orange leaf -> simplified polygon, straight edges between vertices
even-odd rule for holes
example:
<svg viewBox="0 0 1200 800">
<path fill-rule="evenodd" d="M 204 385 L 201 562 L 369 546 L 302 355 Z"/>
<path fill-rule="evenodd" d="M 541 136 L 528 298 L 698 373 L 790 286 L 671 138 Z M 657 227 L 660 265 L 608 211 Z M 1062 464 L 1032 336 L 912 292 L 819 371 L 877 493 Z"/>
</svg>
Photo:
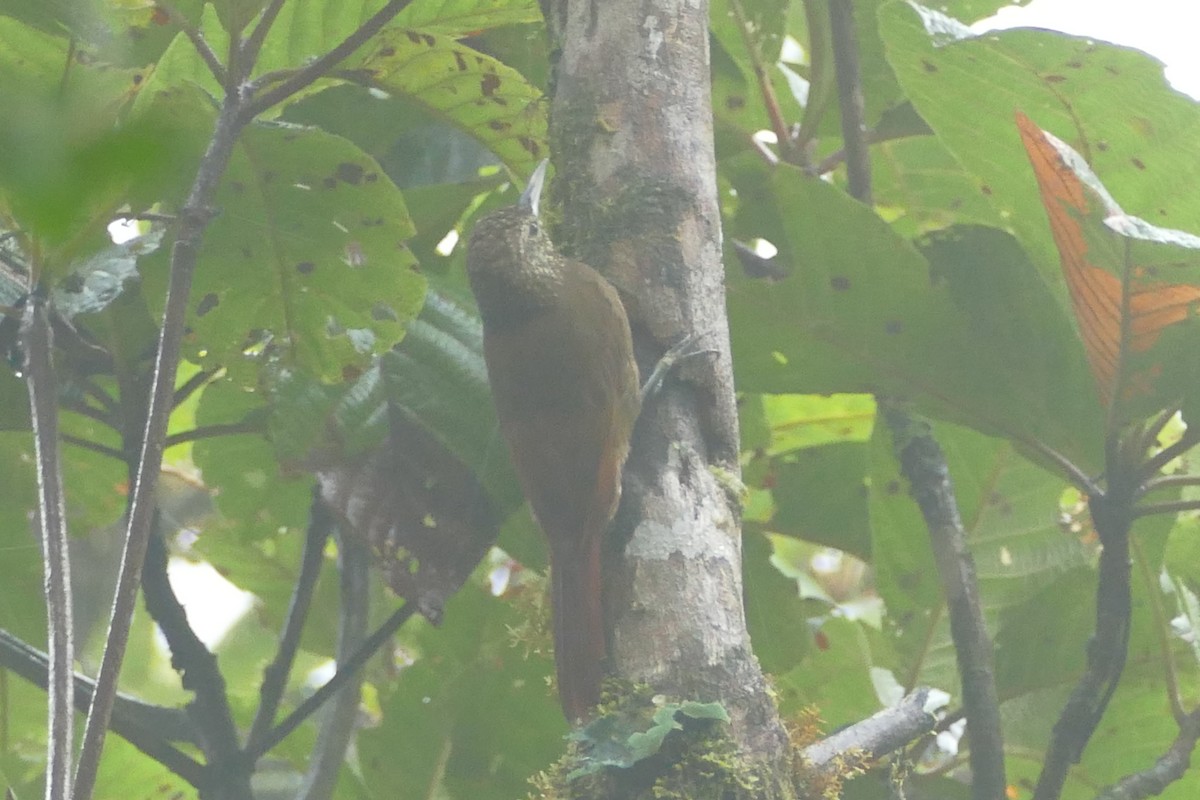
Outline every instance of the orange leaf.
<svg viewBox="0 0 1200 800">
<path fill-rule="evenodd" d="M 1068 291 L 1093 376 L 1106 406 L 1112 403 L 1123 357 L 1150 350 L 1165 328 L 1195 316 L 1195 304 L 1200 301 L 1200 287 L 1187 284 L 1166 284 L 1146 281 L 1141 270 L 1133 270 L 1129 278 L 1129 297 L 1126 305 L 1122 281 L 1110 271 L 1097 266 L 1089 256 L 1087 225 L 1101 226 L 1095 220 L 1128 219 L 1097 180 L 1085 182 L 1081 172 L 1094 179 L 1081 158 L 1066 145 L 1040 128 L 1019 110 L 1015 117 L 1025 150 L 1032 164 L 1057 248 Z M 1135 375 L 1121 388 L 1124 393 L 1149 394 L 1161 365 L 1154 365 L 1144 374 Z M 1117 237 L 1115 225 L 1108 225 L 1106 232 Z M 1129 316 L 1124 332 L 1121 323 L 1127 309 Z M 1133 265 L 1123 264 L 1122 269 L 1131 270 Z"/>
</svg>

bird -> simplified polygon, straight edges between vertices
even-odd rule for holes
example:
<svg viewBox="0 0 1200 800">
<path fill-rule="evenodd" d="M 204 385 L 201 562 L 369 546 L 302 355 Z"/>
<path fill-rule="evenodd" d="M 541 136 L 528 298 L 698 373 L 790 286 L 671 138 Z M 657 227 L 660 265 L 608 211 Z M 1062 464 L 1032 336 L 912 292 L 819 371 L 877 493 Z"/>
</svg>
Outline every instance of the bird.
<svg viewBox="0 0 1200 800">
<path fill-rule="evenodd" d="M 469 237 L 466 260 L 468 276 L 482 318 L 484 358 L 499 423 L 522 489 L 548 542 L 557 684 L 564 713 L 570 723 L 585 721 L 599 702 L 608 652 L 603 600 L 602 545 L 619 503 L 623 470 L 642 400 L 628 316 L 616 288 L 594 268 L 558 252 L 540 217 L 539 207 L 548 161 L 540 162 L 516 204 L 495 211 L 478 220 Z"/>
</svg>

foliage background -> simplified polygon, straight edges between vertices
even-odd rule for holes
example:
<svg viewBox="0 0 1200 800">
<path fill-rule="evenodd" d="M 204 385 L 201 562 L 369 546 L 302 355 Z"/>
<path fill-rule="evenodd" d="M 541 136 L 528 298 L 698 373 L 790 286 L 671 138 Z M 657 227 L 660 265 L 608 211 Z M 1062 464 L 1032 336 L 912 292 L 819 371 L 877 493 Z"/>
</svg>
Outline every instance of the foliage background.
<svg viewBox="0 0 1200 800">
<path fill-rule="evenodd" d="M 1045 31 L 1017 30 L 965 39 L 943 13 L 901 2 L 856 2 L 875 182 L 875 209 L 847 198 L 840 168 L 826 181 L 763 160 L 753 134 L 772 127 L 769 101 L 811 138 L 813 165 L 841 148 L 828 53 L 803 46 L 826 35 L 811 4 L 781 0 L 713 0 L 711 17 L 715 127 L 727 242 L 769 241 L 777 250 L 769 275 L 753 274 L 729 247 L 727 289 L 742 421 L 746 500 L 746 595 L 755 652 L 773 677 L 785 716 L 815 704 L 829 729 L 865 717 L 892 699 L 888 686 L 933 685 L 956 697 L 957 673 L 924 525 L 874 418 L 873 393 L 902 398 L 936 419 L 977 563 L 993 635 L 1013 792 L 1027 797 L 1057 712 L 1083 666 L 1098 546 L 1077 498 L 1044 455 L 1048 446 L 1094 473 L 1100 468 L 1105 424 L 1038 193 L 1012 118 L 1016 108 L 1081 151 L 1125 210 L 1163 226 L 1199 232 L 1200 109 L 1164 84 L 1159 63 L 1138 52 Z M 315 469 L 372 452 L 397 407 L 473 471 L 507 520 L 499 543 L 507 556 L 491 558 L 447 605 L 440 629 L 415 619 L 367 672 L 362 728 L 337 796 L 514 797 L 560 753 L 565 729 L 552 694 L 538 570 L 545 560 L 494 435 L 461 250 L 438 245 L 514 195 L 506 170 L 523 177 L 545 153 L 547 61 L 538 5 L 526 0 L 415 0 L 386 31 L 304 95 L 245 132 L 222 185 L 193 288 L 184 375 L 213 372 L 202 391 L 176 411 L 171 430 L 187 440 L 167 453 L 175 479 L 161 501 L 195 537 L 176 557 L 203 560 L 258 600 L 217 649 L 237 723 L 248 727 L 294 580 Z M 85 410 L 91 385 L 129 410 L 146 375 L 167 273 L 161 230 L 124 246 L 107 240 L 106 224 L 124 213 L 178 208 L 213 123 L 218 87 L 178 27 L 155 6 L 137 3 L 6 3 L 0 4 L 0 107 L 21 112 L 0 114 L 0 227 L 11 242 L 32 243 L 61 313 L 110 355 L 101 365 L 64 351 L 64 431 L 76 438 L 119 450 L 120 437 Z M 1163 681 L 1171 674 L 1189 705 L 1197 702 L 1197 651 L 1191 642 L 1200 572 L 1194 516 L 1139 522 L 1135 547 L 1135 630 L 1124 682 L 1064 796 L 1080 798 L 1153 761 L 1175 737 Z M 0 627 L 40 647 L 45 642 L 38 552 L 26 520 L 34 490 L 28 417 L 19 376 L 0 374 Z M 102 631 L 94 625 L 111 592 L 114 532 L 128 489 L 124 464 L 94 449 L 66 448 L 84 672 L 94 673 Z M 383 3 L 292 0 L 270 33 L 257 74 L 295 67 L 338 41 Z M 0 685 L 0 779 L 25 796 L 37 792 L 45 740 L 43 694 L 11 676 Z M 114 737 L 104 760 L 98 798 L 194 791 Z M 187 701 L 142 615 L 121 688 L 167 706 Z M 301 698 L 307 673 L 334 651 L 337 577 L 329 554 L 289 698 Z M 260 3 L 182 1 L 174 7 L 220 53 Z M 926 797 L 965 797 L 954 755 L 914 751 Z M 302 771 L 316 735 L 309 724 L 273 751 L 269 770 L 285 788 Z M 966 23 L 991 13 L 1001 2 L 950 0 L 941 9 Z M 515 576 L 500 598 L 491 594 L 486 573 L 500 565 Z M 372 610 L 381 619 L 397 602 L 376 585 Z M 1195 777 L 1173 784 L 1165 798 L 1193 797 Z M 19 290 L 6 272 L 0 302 L 15 303 Z M 1182 346 L 1158 356 L 1168 365 L 1193 353 Z M 851 785 L 855 796 L 878 796 L 878 783 Z"/>
</svg>

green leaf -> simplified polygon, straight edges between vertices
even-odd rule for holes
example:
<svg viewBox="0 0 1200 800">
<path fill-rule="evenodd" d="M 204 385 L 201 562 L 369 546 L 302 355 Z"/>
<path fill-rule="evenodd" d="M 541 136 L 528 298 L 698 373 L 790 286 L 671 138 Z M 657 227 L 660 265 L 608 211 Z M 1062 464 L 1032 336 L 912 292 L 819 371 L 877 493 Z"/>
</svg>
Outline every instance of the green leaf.
<svg viewBox="0 0 1200 800">
<path fill-rule="evenodd" d="M 511 629 L 523 622 L 510 602 L 490 596 L 476 584 L 469 583 L 447 603 L 444 626 L 436 630 L 418 620 L 410 624 L 421 659 L 402 670 L 392 689 L 382 696 L 382 724 L 359 732 L 358 747 L 365 781 L 375 796 L 422 797 L 444 794 L 451 797 L 510 798 L 528 790 L 527 778 L 561 754 L 565 724 L 555 699 L 546 684 L 553 667 L 545 656 L 529 657 L 512 644 Z"/>
<path fill-rule="evenodd" d="M 207 229 L 192 289 L 189 312 L 191 358 L 205 367 L 223 367 L 241 380 L 253 382 L 264 348 L 326 381 L 336 381 L 363 368 L 398 341 L 422 302 L 425 286 L 404 243 L 413 232 L 401 194 L 373 160 L 349 142 L 314 129 L 263 124 L 244 131 L 214 205 L 221 212 Z M 148 297 L 162 297 L 165 268 L 147 274 Z"/>
<path fill-rule="evenodd" d="M 21 230 L 24 238 L 41 238 L 39 262 L 43 270 L 57 270 L 77 252 L 103 239 L 103 226 L 121 203 L 130 184 L 169 165 L 171 132 L 140 120 L 123 120 L 121 111 L 140 86 L 144 71 L 94 62 L 95 55 L 63 38 L 47 35 L 7 17 L 0 17 L 0 40 L 6 44 L 0 55 L 0 107 L 21 111 L 0 116 L 0 228 Z"/>
<path fill-rule="evenodd" d="M 603 715 L 580 730 L 573 732 L 569 738 L 585 744 L 589 748 L 588 762 L 568 775 L 567 781 L 611 767 L 627 769 L 658 753 L 670 732 L 685 728 L 678 716 L 701 720 L 730 721 L 726 711 L 720 703 L 701 703 L 689 701 L 682 703 L 666 703 L 657 707 L 650 720 L 641 719 L 641 714 L 624 715 L 618 712 Z"/>
<path fill-rule="evenodd" d="M 878 392 L 915 401 L 928 413 L 1009 437 L 1031 448 L 1042 442 L 1093 469 L 1100 461 L 1103 418 L 1076 338 L 1024 255 L 1011 238 L 991 229 L 955 229 L 927 245 L 928 260 L 870 210 L 828 185 L 782 165 L 769 173 L 756 158 L 740 157 L 726 167 L 739 196 L 730 234 L 745 241 L 761 237 L 773 242 L 787 277 L 777 281 L 750 278 L 730 272 L 728 301 L 736 377 L 742 390 L 778 393 Z"/>
<path fill-rule="evenodd" d="M 394 20 L 395 26 L 458 37 L 476 34 L 483 30 L 509 24 L 540 22 L 543 16 L 536 0 L 425 0 L 409 4 Z"/>
<path fill-rule="evenodd" d="M 1080 580 L 1094 582 L 1094 573 L 1087 569 L 1091 556 L 1079 538 L 1059 526 L 1063 482 L 1020 456 L 1012 444 L 948 424 L 935 424 L 933 433 L 945 453 L 969 547 L 975 561 L 985 616 L 997 639 L 1025 637 L 1046 641 L 1065 636 L 1071 624 L 1044 619 L 1037 625 L 1024 624 L 1030 615 L 1008 611 L 1030 602 L 1027 598 L 1077 597 L 1067 589 Z M 890 432 L 880 426 L 872 445 L 870 504 L 877 589 L 887 605 L 890 623 L 899 634 L 895 670 L 907 687 L 924 682 L 954 692 L 958 679 L 942 593 L 925 523 L 893 456 Z M 1018 678 L 1000 674 L 999 687 L 1003 696 L 1018 688 Z M 1045 669 L 1043 657 L 1018 660 L 1028 668 Z M 1065 607 L 1050 604 L 1061 619 Z"/>
<path fill-rule="evenodd" d="M 880 10 L 880 27 L 889 60 L 909 99 L 945 146 L 965 168 L 1029 252 L 1064 309 L 1068 300 L 1061 286 L 1058 255 L 1040 209 L 1036 185 L 1026 164 L 1012 116 L 1016 107 L 1081 152 L 1128 212 L 1168 227 L 1200 230 L 1200 195 L 1191 190 L 1200 180 L 1200 161 L 1194 158 L 1194 143 L 1200 135 L 1200 105 L 1166 86 L 1160 63 L 1140 51 L 1049 31 L 1012 30 L 959 39 L 943 32 L 957 29 L 961 37 L 970 33 L 935 10 L 915 4 L 893 3 Z"/>
</svg>

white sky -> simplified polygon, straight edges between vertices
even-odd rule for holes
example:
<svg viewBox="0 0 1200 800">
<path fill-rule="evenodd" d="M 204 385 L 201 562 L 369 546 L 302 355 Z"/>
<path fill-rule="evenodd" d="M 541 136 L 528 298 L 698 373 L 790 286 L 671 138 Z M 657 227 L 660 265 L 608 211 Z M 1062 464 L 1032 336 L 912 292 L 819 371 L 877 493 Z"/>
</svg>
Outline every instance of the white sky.
<svg viewBox="0 0 1200 800">
<path fill-rule="evenodd" d="M 1194 0 L 1034 0 L 1026 6 L 1004 8 L 996 16 L 974 28 L 1044 27 L 1139 48 L 1167 64 L 1166 76 L 1176 88 L 1196 98 L 1200 98 L 1200 4 Z"/>
</svg>

